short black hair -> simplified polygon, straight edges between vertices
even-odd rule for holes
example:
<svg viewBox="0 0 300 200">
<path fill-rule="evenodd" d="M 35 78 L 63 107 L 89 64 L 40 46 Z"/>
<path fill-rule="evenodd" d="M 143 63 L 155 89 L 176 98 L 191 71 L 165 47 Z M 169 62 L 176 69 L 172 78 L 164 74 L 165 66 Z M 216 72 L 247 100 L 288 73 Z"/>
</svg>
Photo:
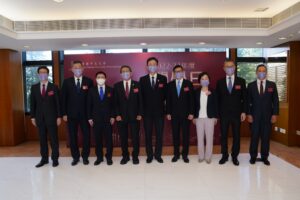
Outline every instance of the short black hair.
<svg viewBox="0 0 300 200">
<path fill-rule="evenodd" d="M 176 69 L 179 68 L 181 68 L 184 72 L 184 69 L 182 65 L 176 65 L 173 67 L 173 71 L 174 73 Z"/>
<path fill-rule="evenodd" d="M 201 78 L 206 75 L 207 75 L 209 80 L 210 80 L 210 77 L 208 73 L 207 72 L 203 72 L 199 74 L 198 77 L 198 83 L 200 83 Z"/>
<path fill-rule="evenodd" d="M 123 68 L 128 68 L 130 72 L 132 72 L 131 67 L 127 65 L 122 65 L 120 69 L 120 73 L 121 73 Z"/>
<path fill-rule="evenodd" d="M 149 62 L 153 60 L 158 64 L 159 62 L 157 58 L 155 57 L 151 57 L 147 59 L 147 66 Z"/>
<path fill-rule="evenodd" d="M 75 64 L 79 64 L 83 65 L 83 62 L 79 60 L 75 60 L 75 62 L 74 60 L 72 64 L 74 65 Z"/>
<path fill-rule="evenodd" d="M 264 67 L 266 70 L 267 72 L 268 70 L 268 69 L 266 65 L 267 64 L 261 63 L 262 64 L 258 64 L 256 68 L 256 73 L 260 67 Z"/>
<path fill-rule="evenodd" d="M 47 74 L 49 74 L 49 70 L 47 66 L 40 66 L 39 68 L 38 66 L 37 72 L 38 74 L 41 69 L 45 69 L 47 72 Z"/>
<path fill-rule="evenodd" d="M 106 73 L 102 71 L 98 71 L 95 76 L 96 78 L 99 74 L 103 74 L 105 78 L 107 77 Z"/>
</svg>

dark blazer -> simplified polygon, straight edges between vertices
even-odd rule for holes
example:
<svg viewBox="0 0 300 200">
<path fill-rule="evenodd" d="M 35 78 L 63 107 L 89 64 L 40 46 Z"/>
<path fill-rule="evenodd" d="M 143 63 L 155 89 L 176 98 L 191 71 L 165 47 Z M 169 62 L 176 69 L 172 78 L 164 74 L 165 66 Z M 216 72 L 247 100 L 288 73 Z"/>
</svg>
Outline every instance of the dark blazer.
<svg viewBox="0 0 300 200">
<path fill-rule="evenodd" d="M 193 90 L 194 92 L 193 86 L 191 82 L 185 79 L 184 78 L 182 83 L 181 90 L 179 98 L 177 94 L 176 80 L 171 81 L 168 85 L 167 98 L 167 114 L 171 114 L 173 116 L 171 117 L 187 118 L 190 114 L 194 115 L 194 97 Z"/>
<path fill-rule="evenodd" d="M 247 106 L 248 104 L 247 114 L 251 115 L 256 119 L 264 119 L 268 121 L 270 120 L 272 115 L 279 115 L 279 100 L 278 96 L 277 87 L 275 83 L 267 80 L 266 83 L 265 91 L 263 95 L 260 95 L 258 89 L 257 85 L 257 81 L 252 82 L 248 84 L 248 92 L 247 99 L 248 97 Z"/>
<path fill-rule="evenodd" d="M 77 90 L 74 77 L 71 77 L 64 80 L 62 88 L 62 114 L 72 118 L 87 118 L 87 110 L 86 112 L 88 90 L 93 87 L 93 82 L 90 78 L 83 76 L 82 78 L 81 89 L 79 93 L 78 94 Z"/>
<path fill-rule="evenodd" d="M 31 118 L 35 118 L 37 125 L 44 123 L 47 125 L 56 125 L 56 122 L 57 118 L 61 117 L 61 112 L 59 94 L 59 90 L 57 86 L 52 83 L 48 82 L 46 93 L 45 97 L 42 97 L 41 92 L 40 83 L 34 85 L 33 84 L 31 88 L 30 101 L 30 110 Z"/>
<path fill-rule="evenodd" d="M 217 98 L 216 93 L 213 89 L 209 89 L 209 90 L 211 94 L 209 96 L 208 94 L 207 103 L 207 114 L 208 118 L 216 118 L 218 117 L 217 104 Z M 194 93 L 195 99 L 195 110 L 194 117 L 197 118 L 199 117 L 199 112 L 201 108 L 200 102 L 201 86 L 200 88 L 196 89 Z"/>
<path fill-rule="evenodd" d="M 136 81 L 131 80 L 130 92 L 129 95 L 128 99 L 126 98 L 124 85 L 122 80 L 114 85 L 115 113 L 116 116 L 121 116 L 123 121 L 134 121 L 138 115 L 143 115 L 143 109 L 142 100 L 141 89 L 139 83 Z"/>
<path fill-rule="evenodd" d="M 157 74 L 156 84 L 154 88 L 154 90 L 151 85 L 150 75 L 149 74 L 142 77 L 141 77 L 139 82 L 141 87 L 141 91 L 144 109 L 144 116 L 149 117 L 158 117 L 156 116 L 162 117 L 165 113 L 165 104 L 167 89 L 167 79 L 164 75 Z"/>
<path fill-rule="evenodd" d="M 114 118 L 114 105 L 113 93 L 113 89 L 110 87 L 106 85 L 105 87 L 105 91 L 103 100 L 100 100 L 100 95 L 99 93 L 98 86 L 96 86 L 90 89 L 88 95 L 87 107 L 88 119 L 93 119 L 94 121 L 109 122 L 110 118 Z"/>
<path fill-rule="evenodd" d="M 231 94 L 229 92 L 227 88 L 226 77 L 222 79 L 220 79 L 217 83 L 216 90 L 218 105 L 219 116 L 222 117 L 229 118 L 231 117 L 240 118 L 241 113 L 246 113 L 247 109 L 247 103 L 246 105 L 247 95 L 246 84 L 244 79 L 239 77 L 235 76 L 233 88 Z"/>
</svg>

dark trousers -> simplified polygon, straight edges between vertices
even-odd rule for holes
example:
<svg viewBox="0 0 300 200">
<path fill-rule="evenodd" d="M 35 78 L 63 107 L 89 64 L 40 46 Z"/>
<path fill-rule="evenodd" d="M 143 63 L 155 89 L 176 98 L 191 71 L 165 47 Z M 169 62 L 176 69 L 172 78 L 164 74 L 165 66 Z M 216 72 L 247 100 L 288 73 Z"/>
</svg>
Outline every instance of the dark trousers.
<svg viewBox="0 0 300 200">
<path fill-rule="evenodd" d="M 156 138 L 155 147 L 155 151 L 154 155 L 157 159 L 157 157 L 161 157 L 162 153 L 163 134 L 164 124 L 164 117 L 145 117 L 144 120 L 145 140 L 147 157 L 149 158 L 153 158 L 152 136 L 153 134 L 153 127 L 155 128 Z"/>
<path fill-rule="evenodd" d="M 261 158 L 263 159 L 267 159 L 269 155 L 270 139 L 271 129 L 272 125 L 270 121 L 271 119 L 267 121 L 263 119 L 255 119 L 251 125 L 251 136 L 250 149 L 249 151 L 252 158 L 256 158 L 258 153 L 258 149 L 259 139 L 261 139 Z"/>
<path fill-rule="evenodd" d="M 112 152 L 113 148 L 112 139 L 112 127 L 110 123 L 111 122 L 98 121 L 94 121 L 93 131 L 95 138 L 95 152 L 98 159 L 103 159 L 103 136 L 105 139 L 106 149 L 106 153 L 105 157 L 108 159 L 112 159 Z"/>
<path fill-rule="evenodd" d="M 221 127 L 221 152 L 223 156 L 228 158 L 229 154 L 228 153 L 228 132 L 230 125 L 232 130 L 233 141 L 231 153 L 231 155 L 233 158 L 237 158 L 239 154 L 240 150 L 240 128 L 241 124 L 240 117 L 233 117 L 229 118 L 225 117 L 221 117 L 220 121 Z"/>
<path fill-rule="evenodd" d="M 82 134 L 83 137 L 81 138 L 83 139 L 82 144 L 82 150 L 81 155 L 83 159 L 88 159 L 90 152 L 90 131 L 88 121 L 85 119 L 76 119 L 68 118 L 68 119 L 69 139 L 70 143 L 71 154 L 74 160 L 79 160 L 80 156 L 78 144 L 78 127 L 80 126 Z"/>
<path fill-rule="evenodd" d="M 132 141 L 133 150 L 132 155 L 133 158 L 137 158 L 139 154 L 139 141 L 140 137 L 139 136 L 140 122 L 136 120 L 132 121 L 121 121 L 117 122 L 118 130 L 120 135 L 122 152 L 122 156 L 126 158 L 130 157 L 129 156 L 128 145 L 128 129 L 130 129 L 130 130 Z"/>
<path fill-rule="evenodd" d="M 182 155 L 183 157 L 187 157 L 189 152 L 189 148 L 190 132 L 190 120 L 189 120 L 186 118 L 176 117 L 172 116 L 171 125 L 172 123 L 172 132 L 173 140 L 174 152 L 174 156 L 180 157 L 180 149 L 179 151 L 180 145 L 180 133 L 182 129 Z"/>
<path fill-rule="evenodd" d="M 59 156 L 59 144 L 57 130 L 57 126 L 55 125 L 47 125 L 43 123 L 39 123 L 41 124 L 38 124 L 38 128 L 40 144 L 40 153 L 43 161 L 48 161 L 49 154 L 48 145 L 48 139 L 47 135 L 49 135 L 50 141 L 50 145 L 52 150 L 51 157 L 52 160 L 58 160 Z"/>
</svg>

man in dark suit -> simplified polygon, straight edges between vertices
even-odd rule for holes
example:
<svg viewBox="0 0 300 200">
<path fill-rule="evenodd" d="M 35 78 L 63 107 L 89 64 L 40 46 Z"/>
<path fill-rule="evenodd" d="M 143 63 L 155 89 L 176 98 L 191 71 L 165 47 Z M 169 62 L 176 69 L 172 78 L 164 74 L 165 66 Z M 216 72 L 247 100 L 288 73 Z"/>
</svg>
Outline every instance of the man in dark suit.
<svg viewBox="0 0 300 200">
<path fill-rule="evenodd" d="M 184 68 L 180 65 L 176 65 L 173 69 L 173 73 L 176 79 L 172 81 L 168 84 L 167 99 L 167 119 L 171 120 L 174 150 L 174 157 L 172 158 L 172 162 L 176 162 L 180 157 L 180 149 L 179 151 L 180 143 L 180 133 L 182 129 L 182 140 L 183 138 L 182 144 L 183 148 L 182 149 L 182 157 L 185 163 L 189 162 L 188 156 L 189 150 L 190 128 L 190 123 L 193 119 L 194 107 L 194 102 L 193 87 L 192 83 L 184 78 Z"/>
<path fill-rule="evenodd" d="M 49 134 L 52 153 L 51 158 L 53 162 L 53 167 L 57 167 L 59 165 L 58 161 L 59 155 L 59 144 L 58 139 L 57 128 L 61 123 L 61 116 L 59 96 L 59 91 L 57 86 L 52 83 L 48 82 L 49 69 L 45 66 L 41 66 L 37 70 L 40 82 L 36 84 L 31 87 L 30 102 L 30 108 L 31 118 L 32 124 L 38 128 L 40 143 L 40 153 L 42 158 L 40 162 L 35 166 L 38 168 L 48 163 L 48 143 L 47 134 Z"/>
<path fill-rule="evenodd" d="M 270 165 L 270 162 L 268 161 L 270 141 L 270 136 L 272 127 L 272 123 L 275 123 L 279 114 L 279 100 L 278 96 L 277 87 L 275 83 L 271 81 L 267 80 L 267 65 L 261 64 L 257 66 L 256 72 L 257 76 L 257 80 L 253 82 L 249 83 L 248 87 L 247 104 L 248 105 L 247 114 L 248 122 L 251 123 L 251 132 L 250 157 L 251 155 L 250 163 L 255 164 L 258 152 L 258 148 L 259 138 L 261 138 L 261 158 L 265 165 Z"/>
<path fill-rule="evenodd" d="M 142 95 L 144 111 L 144 118 L 143 118 L 145 134 L 146 143 L 147 163 L 151 163 L 153 159 L 152 134 L 153 130 L 153 126 L 155 127 L 156 135 L 156 140 L 154 157 L 159 163 L 163 163 L 163 159 L 161 157 L 162 153 L 163 137 L 164 122 L 165 108 L 165 103 L 167 87 L 167 78 L 162 75 L 157 73 L 158 61 L 156 57 L 152 57 L 147 60 L 147 67 L 149 72 L 150 73 L 140 78 L 140 83 Z"/>
<path fill-rule="evenodd" d="M 89 124 L 93 127 L 93 131 L 95 138 L 95 143 L 96 145 L 95 150 L 97 158 L 93 165 L 99 165 L 103 160 L 103 144 L 102 139 L 104 135 L 106 146 L 106 155 L 105 155 L 108 165 L 113 165 L 112 158 L 112 152 L 113 148 L 112 139 L 112 126 L 114 122 L 113 99 L 113 89 L 105 84 L 106 80 L 106 74 L 101 71 L 96 73 L 96 79 L 97 85 L 89 90 L 88 99 L 88 114 Z"/>
<path fill-rule="evenodd" d="M 142 118 L 143 111 L 142 102 L 142 97 L 139 83 L 131 79 L 131 75 L 132 71 L 130 66 L 123 65 L 120 69 L 121 76 L 123 80 L 119 82 L 114 85 L 115 110 L 118 129 L 120 135 L 122 152 L 122 159 L 120 164 L 124 165 L 130 160 L 129 156 L 128 147 L 128 128 L 130 128 L 132 139 L 133 150 L 132 154 L 133 164 L 139 164 L 139 158 L 138 160 L 139 150 L 139 139 L 140 121 Z"/>
<path fill-rule="evenodd" d="M 218 164 L 223 164 L 227 162 L 229 157 L 228 150 L 228 130 L 230 125 L 232 129 L 233 138 L 232 151 L 231 155 L 233 164 L 237 166 L 239 165 L 238 157 L 240 149 L 240 129 L 241 121 L 244 121 L 246 117 L 246 106 L 247 108 L 246 99 L 246 87 L 245 80 L 235 75 L 235 71 L 236 67 L 234 62 L 230 60 L 226 60 L 224 63 L 224 70 L 226 74 L 225 78 L 221 79 L 217 82 L 216 91 L 217 92 L 219 113 L 221 128 L 221 149 L 222 157 Z"/>
<path fill-rule="evenodd" d="M 74 76 L 64 80 L 62 88 L 62 106 L 63 120 L 67 122 L 68 126 L 70 147 L 73 160 L 71 164 L 73 166 L 77 165 L 80 158 L 80 154 L 78 144 L 78 126 L 80 126 L 82 132 L 83 138 L 83 146 L 81 155 L 83 159 L 83 164 L 88 166 L 89 162 L 88 158 L 90 153 L 90 132 L 89 125 L 87 117 L 87 99 L 88 91 L 93 85 L 93 81 L 89 78 L 82 75 L 83 71 L 83 66 L 81 61 L 73 61 L 72 71 L 74 74 Z"/>
</svg>

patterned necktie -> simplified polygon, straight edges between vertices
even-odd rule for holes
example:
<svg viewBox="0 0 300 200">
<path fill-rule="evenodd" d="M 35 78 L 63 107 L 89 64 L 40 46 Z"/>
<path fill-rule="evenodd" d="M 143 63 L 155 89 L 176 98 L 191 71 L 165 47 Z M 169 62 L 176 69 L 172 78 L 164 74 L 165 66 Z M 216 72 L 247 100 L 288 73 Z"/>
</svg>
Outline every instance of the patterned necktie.
<svg viewBox="0 0 300 200">
<path fill-rule="evenodd" d="M 232 91 L 233 85 L 232 87 L 232 82 L 231 77 L 228 77 L 228 90 L 230 94 Z"/>
<path fill-rule="evenodd" d="M 260 84 L 260 95 L 263 95 L 264 94 L 263 87 L 263 81 L 261 81 Z"/>
<path fill-rule="evenodd" d="M 155 87 L 155 83 L 154 76 L 152 76 L 152 80 L 151 85 L 154 90 Z"/>
<path fill-rule="evenodd" d="M 77 91 L 79 94 L 80 90 L 80 80 L 81 79 L 77 78 L 76 89 L 77 87 Z"/>
<path fill-rule="evenodd" d="M 126 98 L 130 97 L 129 96 L 129 88 L 128 81 L 126 81 L 125 92 Z"/>
<path fill-rule="evenodd" d="M 177 83 L 177 92 L 178 98 L 180 95 L 181 86 L 180 83 L 180 79 Z"/>
<path fill-rule="evenodd" d="M 100 100 L 102 101 L 104 97 L 104 94 L 103 87 L 100 87 L 99 93 L 100 95 Z"/>
<path fill-rule="evenodd" d="M 44 96 L 45 98 L 46 92 L 45 83 L 44 85 L 43 83 L 42 88 L 42 94 L 41 92 L 43 98 Z"/>
</svg>

